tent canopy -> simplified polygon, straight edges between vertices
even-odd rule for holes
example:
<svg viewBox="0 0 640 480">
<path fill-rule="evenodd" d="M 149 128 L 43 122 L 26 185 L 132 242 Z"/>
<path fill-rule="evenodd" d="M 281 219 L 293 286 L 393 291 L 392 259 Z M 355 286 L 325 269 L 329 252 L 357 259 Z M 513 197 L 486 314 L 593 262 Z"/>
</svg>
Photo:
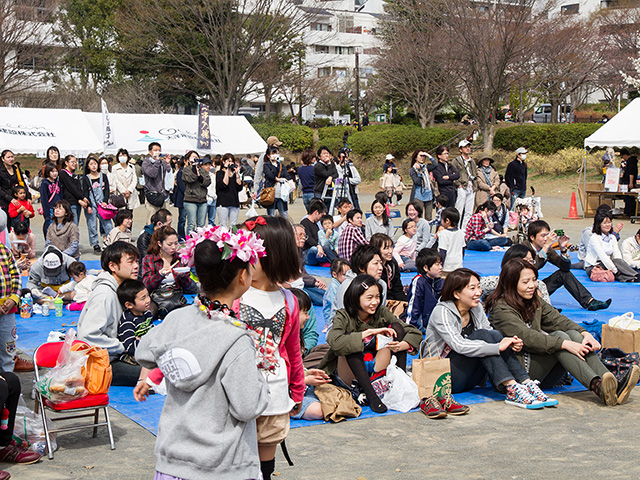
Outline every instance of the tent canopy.
<svg viewBox="0 0 640 480">
<path fill-rule="evenodd" d="M 109 113 L 110 120 L 113 131 L 114 146 L 106 149 L 104 154 L 115 154 L 119 148 L 126 148 L 131 155 L 148 154 L 148 144 L 155 141 L 161 144 L 163 153 L 172 154 L 184 154 L 190 150 L 197 150 L 198 117 L 194 115 L 154 114 L 127 114 Z M 211 149 L 200 153 L 222 154 L 227 153 L 240 154 L 265 152 L 267 145 L 244 116 L 210 116 Z M 96 135 L 103 139 L 102 113 L 84 113 L 85 117 Z"/>
<path fill-rule="evenodd" d="M 78 110 L 0 107 L 0 149 L 11 149 L 15 154 L 31 154 L 44 157 L 48 148 L 53 145 L 57 146 L 63 156 L 69 154 L 85 157 L 92 152 L 98 152 L 102 150 L 102 131 L 96 134 L 86 121 L 83 112 Z"/>
<path fill-rule="evenodd" d="M 585 148 L 606 147 L 640 147 L 640 98 L 636 98 L 610 120 L 590 136 L 586 138 L 584 142 Z"/>
</svg>

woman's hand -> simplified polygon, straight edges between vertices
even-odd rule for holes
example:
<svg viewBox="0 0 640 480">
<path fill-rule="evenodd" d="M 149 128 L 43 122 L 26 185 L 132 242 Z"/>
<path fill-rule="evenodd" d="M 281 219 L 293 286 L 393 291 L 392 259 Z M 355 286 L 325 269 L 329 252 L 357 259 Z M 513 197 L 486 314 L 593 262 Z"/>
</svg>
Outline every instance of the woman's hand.
<svg viewBox="0 0 640 480">
<path fill-rule="evenodd" d="M 586 331 L 582 333 L 583 338 L 582 345 L 589 347 L 590 351 L 593 352 L 600 349 L 601 345 L 590 333 Z"/>
<path fill-rule="evenodd" d="M 171 267 L 166 267 L 159 270 L 159 274 L 163 276 L 164 277 L 171 273 L 172 269 Z"/>
<path fill-rule="evenodd" d="M 146 400 L 149 395 L 150 386 L 146 383 L 146 379 L 141 379 L 134 388 L 133 393 L 134 399 L 138 402 L 142 402 L 146 401 Z"/>
<path fill-rule="evenodd" d="M 130 197 L 131 193 L 129 190 L 126 190 L 123 195 L 128 199 Z"/>
<path fill-rule="evenodd" d="M 93 210 L 91 206 L 89 206 L 86 208 L 87 214 L 92 215 L 93 211 Z"/>
<path fill-rule="evenodd" d="M 385 327 L 386 328 L 368 329 L 362 332 L 362 338 L 364 339 L 368 337 L 380 334 L 387 336 L 393 337 L 395 338 L 397 334 L 395 330 L 394 329 Z"/>
<path fill-rule="evenodd" d="M 411 345 L 407 342 L 403 340 L 404 341 L 397 342 L 399 341 L 393 341 L 388 344 L 385 348 L 387 348 L 393 352 L 395 353 L 411 349 Z"/>
<path fill-rule="evenodd" d="M 504 337 L 499 343 L 499 351 L 502 352 L 506 350 L 510 347 L 515 351 L 514 345 L 516 345 L 518 340 L 517 337 Z M 521 350 L 522 346 L 520 343 L 520 348 Z"/>
<path fill-rule="evenodd" d="M 106 202 L 102 202 L 101 205 L 104 209 L 105 208 L 107 207 L 107 203 Z"/>
<path fill-rule="evenodd" d="M 590 349 L 585 345 L 569 340 L 564 340 L 562 344 L 562 349 L 566 350 L 571 353 L 572 353 L 584 361 L 584 356 L 590 353 Z"/>
<path fill-rule="evenodd" d="M 305 375 L 305 384 L 315 386 L 323 385 L 324 384 L 332 382 L 330 378 L 323 370 L 318 369 L 308 369 Z"/>
</svg>

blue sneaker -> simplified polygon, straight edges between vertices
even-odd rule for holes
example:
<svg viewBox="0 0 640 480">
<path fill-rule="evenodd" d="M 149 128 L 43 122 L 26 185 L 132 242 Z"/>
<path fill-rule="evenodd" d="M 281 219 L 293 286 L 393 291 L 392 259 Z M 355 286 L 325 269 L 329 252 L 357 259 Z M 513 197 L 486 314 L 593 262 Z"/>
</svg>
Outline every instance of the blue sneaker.
<svg viewBox="0 0 640 480">
<path fill-rule="evenodd" d="M 530 380 L 528 383 L 524 384 L 527 388 L 530 394 L 537 400 L 543 403 L 545 407 L 552 407 L 558 405 L 558 400 L 551 398 L 542 391 L 539 386 L 539 381 L 535 380 Z"/>
<path fill-rule="evenodd" d="M 505 400 L 506 404 L 515 406 L 520 408 L 531 409 L 540 409 L 544 408 L 544 404 L 533 397 L 526 386 L 518 383 L 514 385 L 507 385 L 507 397 Z"/>
</svg>

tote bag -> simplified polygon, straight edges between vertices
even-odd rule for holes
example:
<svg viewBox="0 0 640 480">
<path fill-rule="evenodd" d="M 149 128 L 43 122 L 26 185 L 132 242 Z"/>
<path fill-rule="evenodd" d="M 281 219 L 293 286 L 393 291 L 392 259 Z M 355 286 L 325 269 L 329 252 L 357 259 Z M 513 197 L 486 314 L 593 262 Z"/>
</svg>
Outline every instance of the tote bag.
<svg viewBox="0 0 640 480">
<path fill-rule="evenodd" d="M 430 345 L 423 341 L 420 348 L 419 358 L 413 360 L 412 369 L 412 379 L 417 384 L 419 395 L 421 399 L 432 396 L 443 397 L 447 396 L 451 394 L 451 384 L 450 361 L 448 358 L 443 358 L 432 356 L 430 349 Z M 423 357 L 427 349 L 429 356 Z"/>
</svg>

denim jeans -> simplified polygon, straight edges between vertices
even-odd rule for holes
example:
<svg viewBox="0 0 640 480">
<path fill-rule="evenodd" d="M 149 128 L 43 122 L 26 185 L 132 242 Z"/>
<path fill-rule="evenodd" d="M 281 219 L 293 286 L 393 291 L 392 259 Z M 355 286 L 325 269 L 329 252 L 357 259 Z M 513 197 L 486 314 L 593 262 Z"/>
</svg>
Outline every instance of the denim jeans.
<svg viewBox="0 0 640 480">
<path fill-rule="evenodd" d="M 217 207 L 218 218 L 220 227 L 221 226 L 231 227 L 237 224 L 239 213 L 239 207 Z"/>
<path fill-rule="evenodd" d="M 93 247 L 100 244 L 100 240 L 98 232 L 98 219 L 102 227 L 107 234 L 113 229 L 111 220 L 102 220 L 97 213 L 97 208 L 92 207 L 92 213 L 88 214 L 86 209 L 83 209 L 87 224 L 89 236 L 90 245 Z"/>
<path fill-rule="evenodd" d="M 280 215 L 286 218 L 288 217 L 288 206 L 287 202 L 279 198 L 276 198 L 274 204 L 270 207 L 267 208 L 267 214 L 274 217 L 276 209 L 277 209 Z"/>
<path fill-rule="evenodd" d="M 196 230 L 196 227 L 205 227 L 207 220 L 207 203 L 197 203 L 185 202 L 183 207 L 186 214 L 186 233 L 188 234 L 191 232 Z"/>
<path fill-rule="evenodd" d="M 14 363 L 13 359 L 16 352 L 16 341 L 17 337 L 16 320 L 14 312 L 0 316 L 0 371 L 12 372 L 14 368 Z"/>
<path fill-rule="evenodd" d="M 511 211 L 515 211 L 515 199 L 518 198 L 525 198 L 526 194 L 526 190 L 516 190 L 514 189 L 511 193 Z"/>
<path fill-rule="evenodd" d="M 314 197 L 314 193 L 312 192 L 310 193 L 303 193 L 302 196 L 303 203 L 308 214 L 309 205 L 311 201 Z"/>
<path fill-rule="evenodd" d="M 79 223 L 82 207 L 79 206 L 81 205 L 70 205 L 71 210 L 73 214 L 74 220 L 73 220 L 76 225 L 79 225 Z"/>
<path fill-rule="evenodd" d="M 323 306 L 323 300 L 326 290 L 313 286 L 315 287 L 306 287 L 302 290 L 307 293 L 311 300 L 313 305 L 318 306 Z"/>
<path fill-rule="evenodd" d="M 510 244 L 510 240 L 506 237 L 498 237 L 494 238 L 477 240 L 472 240 L 468 241 L 466 247 L 468 250 L 483 251 L 489 251 L 495 246 L 506 246 Z"/>
<path fill-rule="evenodd" d="M 487 374 L 492 382 L 496 386 L 513 379 L 520 384 L 529 378 L 529 377 L 510 347 L 499 354 L 483 357 L 468 357 L 451 351 L 449 355 L 451 371 L 452 393 L 458 393 L 469 390 L 478 385 L 483 386 Z M 476 340 L 488 343 L 499 343 L 503 337 L 497 330 L 479 329 L 468 335 L 467 340 Z"/>
<path fill-rule="evenodd" d="M 208 221 L 209 225 L 215 225 L 217 205 L 215 199 L 212 203 L 207 205 L 207 209 Z"/>
<path fill-rule="evenodd" d="M 51 224 L 53 221 L 54 217 L 53 208 L 49 208 L 49 216 L 48 218 L 44 218 L 44 224 L 43 226 L 44 236 L 46 239 L 48 229 Z"/>
<path fill-rule="evenodd" d="M 336 257 L 337 259 L 337 254 L 331 247 L 322 245 L 325 255 L 320 257 L 317 255 L 318 249 L 316 246 L 311 247 L 304 252 L 305 257 L 305 261 L 306 265 L 312 266 L 316 266 L 322 263 L 331 263 Z"/>
</svg>

